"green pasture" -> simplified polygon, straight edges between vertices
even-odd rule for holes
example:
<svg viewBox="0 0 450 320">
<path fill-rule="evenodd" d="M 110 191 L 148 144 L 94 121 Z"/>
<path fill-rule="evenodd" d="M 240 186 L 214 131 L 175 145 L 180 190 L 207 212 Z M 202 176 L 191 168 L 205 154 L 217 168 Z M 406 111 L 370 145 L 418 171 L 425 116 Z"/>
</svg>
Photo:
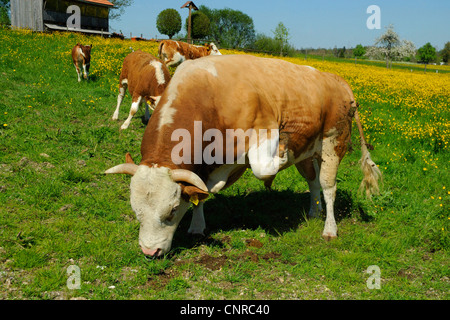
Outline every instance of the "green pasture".
<svg viewBox="0 0 450 320">
<path fill-rule="evenodd" d="M 427 141 L 405 140 L 389 133 L 389 127 L 367 129 L 368 136 L 375 139 L 372 157 L 384 174 L 381 194 L 369 201 L 357 193 L 363 175 L 358 166 L 360 151 L 357 130 L 352 134 L 353 151 L 345 157 L 339 169 L 336 208 L 339 238 L 328 243 L 321 236 L 325 218 L 310 220 L 305 218 L 309 208 L 309 195 L 306 183 L 293 167 L 277 174 L 271 193 L 249 171 L 233 186 L 208 199 L 205 204 L 206 237 L 187 236 L 192 210 L 188 211 L 175 235 L 172 251 L 163 259 L 147 260 L 138 246 L 139 225 L 129 203 L 129 175 L 103 175 L 106 169 L 125 161 L 125 152 L 130 152 L 136 162 L 140 162 L 140 143 L 145 127 L 142 119 L 145 111 L 140 110 L 126 131 L 119 130 L 129 111 L 131 96 L 125 96 L 118 121 L 111 120 L 116 104 L 118 75 L 111 72 L 92 72 L 90 81 L 78 82 L 70 56 L 70 48 L 78 41 L 77 36 L 44 35 L 0 30 L 0 288 L 0 299 L 333 299 L 450 299 L 449 226 L 450 157 L 448 148 L 437 148 Z M 360 113 L 374 117 L 402 116 L 381 102 Z M 94 43 L 91 65 L 96 65 L 96 55 L 107 55 L 110 43 L 96 38 L 86 38 Z M 410 150 L 414 149 L 430 154 L 438 170 L 424 170 L 423 158 Z M 72 265 L 79 267 L 79 287 L 73 287 L 68 269 Z M 379 289 L 373 287 L 375 274 L 366 272 L 371 265 L 379 268 Z M 122 41 L 125 49 L 131 45 L 129 41 Z"/>
</svg>

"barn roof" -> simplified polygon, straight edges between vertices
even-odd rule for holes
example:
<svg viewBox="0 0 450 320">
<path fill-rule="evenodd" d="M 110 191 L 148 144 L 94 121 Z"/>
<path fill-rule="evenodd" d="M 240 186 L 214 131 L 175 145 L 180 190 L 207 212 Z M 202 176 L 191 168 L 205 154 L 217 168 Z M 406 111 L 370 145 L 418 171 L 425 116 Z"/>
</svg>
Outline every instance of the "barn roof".
<svg viewBox="0 0 450 320">
<path fill-rule="evenodd" d="M 115 5 L 109 1 L 105 0 L 78 0 L 78 1 L 101 5 L 111 7 Z"/>
</svg>

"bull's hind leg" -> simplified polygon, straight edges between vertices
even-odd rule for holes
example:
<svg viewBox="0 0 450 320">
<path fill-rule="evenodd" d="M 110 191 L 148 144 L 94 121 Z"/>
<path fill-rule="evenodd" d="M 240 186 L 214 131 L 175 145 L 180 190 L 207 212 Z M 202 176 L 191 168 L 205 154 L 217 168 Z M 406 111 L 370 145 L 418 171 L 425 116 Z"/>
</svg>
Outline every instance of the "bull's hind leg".
<svg viewBox="0 0 450 320">
<path fill-rule="evenodd" d="M 334 214 L 334 205 L 336 193 L 336 178 L 340 159 L 335 150 L 338 143 L 335 136 L 331 136 L 323 139 L 322 157 L 322 161 L 319 178 L 320 180 L 320 184 L 322 188 L 326 205 L 326 218 L 324 230 L 322 236 L 327 240 L 329 240 L 337 237 L 337 227 Z"/>
<path fill-rule="evenodd" d="M 89 72 L 87 70 L 87 65 L 83 63 L 83 69 L 84 75 L 84 79 L 89 80 Z"/>
<path fill-rule="evenodd" d="M 77 63 L 75 61 L 74 64 L 78 77 L 78 82 L 81 82 L 81 72 Z"/>
<path fill-rule="evenodd" d="M 133 100 L 128 117 L 121 127 L 122 131 L 123 129 L 127 129 L 131 121 L 131 120 L 138 110 L 140 105 L 142 101 L 142 97 L 141 96 L 135 97 L 134 95 Z"/>
<path fill-rule="evenodd" d="M 118 120 L 120 106 L 124 97 L 127 88 L 127 84 L 126 79 L 123 79 L 119 85 L 119 94 L 117 98 L 117 104 L 116 109 L 112 117 L 112 120 Z"/>
<path fill-rule="evenodd" d="M 319 213 L 323 211 L 322 206 L 320 194 L 320 184 L 319 177 L 320 169 L 319 164 L 317 159 L 313 157 L 310 157 L 296 164 L 296 167 L 299 172 L 306 180 L 308 184 L 310 192 L 310 208 L 308 216 L 312 218 L 318 217 Z"/>
</svg>

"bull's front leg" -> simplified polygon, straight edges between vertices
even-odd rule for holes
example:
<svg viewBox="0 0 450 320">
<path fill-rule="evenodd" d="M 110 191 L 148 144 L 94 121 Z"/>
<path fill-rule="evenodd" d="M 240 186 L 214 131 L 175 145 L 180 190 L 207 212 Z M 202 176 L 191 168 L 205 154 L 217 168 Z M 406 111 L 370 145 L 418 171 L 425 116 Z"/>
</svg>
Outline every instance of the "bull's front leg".
<svg viewBox="0 0 450 320">
<path fill-rule="evenodd" d="M 203 210 L 203 202 L 201 202 L 196 206 L 194 206 L 192 219 L 191 222 L 188 232 L 190 234 L 197 234 L 204 235 L 204 231 L 206 227 Z"/>
</svg>

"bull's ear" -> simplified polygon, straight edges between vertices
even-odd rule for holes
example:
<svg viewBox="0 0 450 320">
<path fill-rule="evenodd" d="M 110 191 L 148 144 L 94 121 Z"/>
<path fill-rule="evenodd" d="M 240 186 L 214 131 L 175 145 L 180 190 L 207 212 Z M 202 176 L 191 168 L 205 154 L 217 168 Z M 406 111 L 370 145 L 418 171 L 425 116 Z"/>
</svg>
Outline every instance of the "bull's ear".
<svg viewBox="0 0 450 320">
<path fill-rule="evenodd" d="M 182 196 L 185 201 L 189 201 L 193 203 L 194 205 L 198 205 L 199 201 L 202 201 L 207 199 L 209 195 L 209 193 L 202 190 L 197 187 L 193 186 L 185 186 L 181 183 L 182 191 Z"/>
<path fill-rule="evenodd" d="M 126 163 L 130 163 L 134 164 L 134 160 L 132 158 L 130 153 L 128 151 L 125 156 L 126 160 Z"/>
</svg>

